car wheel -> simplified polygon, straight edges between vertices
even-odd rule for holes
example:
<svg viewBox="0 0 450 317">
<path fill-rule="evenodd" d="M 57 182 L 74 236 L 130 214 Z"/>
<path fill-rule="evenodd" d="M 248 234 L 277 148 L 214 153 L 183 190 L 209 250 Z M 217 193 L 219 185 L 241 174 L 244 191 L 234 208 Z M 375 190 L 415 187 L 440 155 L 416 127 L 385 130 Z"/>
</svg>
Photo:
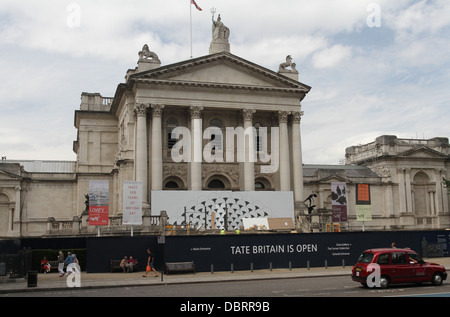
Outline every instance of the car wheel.
<svg viewBox="0 0 450 317">
<path fill-rule="evenodd" d="M 389 278 L 386 276 L 381 276 L 380 279 L 380 288 L 387 288 L 389 286 L 390 282 Z"/>
<path fill-rule="evenodd" d="M 368 283 L 362 283 L 363 285 L 364 286 L 368 288 L 386 288 L 389 286 L 390 282 L 389 277 L 385 276 L 381 276 L 379 279 L 378 283 L 373 281 L 369 281 Z"/>
<path fill-rule="evenodd" d="M 437 286 L 442 285 L 443 281 L 443 278 L 441 274 L 439 273 L 435 273 L 432 277 L 431 283 L 433 284 L 431 285 Z"/>
</svg>

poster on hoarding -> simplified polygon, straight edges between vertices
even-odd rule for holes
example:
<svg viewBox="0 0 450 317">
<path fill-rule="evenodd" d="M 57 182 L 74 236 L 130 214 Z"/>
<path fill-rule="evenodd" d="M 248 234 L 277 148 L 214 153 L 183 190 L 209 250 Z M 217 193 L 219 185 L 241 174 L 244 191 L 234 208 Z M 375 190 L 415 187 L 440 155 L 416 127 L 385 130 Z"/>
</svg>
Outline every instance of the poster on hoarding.
<svg viewBox="0 0 450 317">
<path fill-rule="evenodd" d="M 347 196 L 346 183 L 342 182 L 331 182 L 332 205 L 332 222 L 347 222 Z"/>
<path fill-rule="evenodd" d="M 89 225 L 103 226 L 109 224 L 109 181 L 89 181 Z"/>
<path fill-rule="evenodd" d="M 142 225 L 142 182 L 126 181 L 123 184 L 123 217 L 122 221 L 123 225 Z"/>
<path fill-rule="evenodd" d="M 231 229 L 243 227 L 243 219 L 250 218 L 290 218 L 294 223 L 294 207 L 293 192 L 289 191 L 281 192 L 253 191 L 232 192 L 232 191 L 165 191 L 151 191 L 151 207 L 152 213 L 158 215 L 162 210 L 166 211 L 169 220 L 169 224 L 176 226 L 187 226 L 201 230 L 208 229 Z"/>
<path fill-rule="evenodd" d="M 370 184 L 356 184 L 356 220 L 361 222 L 372 221 L 371 203 L 370 188 Z"/>
</svg>

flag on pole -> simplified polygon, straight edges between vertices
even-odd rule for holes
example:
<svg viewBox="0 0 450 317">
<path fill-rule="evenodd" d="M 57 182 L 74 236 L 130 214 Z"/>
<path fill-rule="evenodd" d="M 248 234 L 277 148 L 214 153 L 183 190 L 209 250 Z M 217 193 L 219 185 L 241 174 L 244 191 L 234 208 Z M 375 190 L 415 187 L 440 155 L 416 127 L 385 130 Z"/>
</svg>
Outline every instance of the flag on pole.
<svg viewBox="0 0 450 317">
<path fill-rule="evenodd" d="M 202 11 L 202 10 L 197 4 L 194 0 L 191 0 L 191 4 L 194 4 L 196 8 L 200 11 Z"/>
</svg>

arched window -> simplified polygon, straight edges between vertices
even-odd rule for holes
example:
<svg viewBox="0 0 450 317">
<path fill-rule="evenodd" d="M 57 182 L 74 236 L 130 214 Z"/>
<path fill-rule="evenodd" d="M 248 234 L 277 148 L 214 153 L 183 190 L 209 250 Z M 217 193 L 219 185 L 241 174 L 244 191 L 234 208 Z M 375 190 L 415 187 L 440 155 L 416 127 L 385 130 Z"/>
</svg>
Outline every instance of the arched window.
<svg viewBox="0 0 450 317">
<path fill-rule="evenodd" d="M 186 190 L 186 187 L 184 181 L 179 177 L 175 175 L 174 175 L 167 178 L 163 181 L 163 190 Z"/>
<path fill-rule="evenodd" d="M 174 181 L 170 181 L 166 183 L 165 186 L 166 189 L 179 189 L 179 185 Z"/>
<path fill-rule="evenodd" d="M 10 199 L 4 194 L 0 192 L 0 234 L 4 236 L 6 236 L 7 231 L 10 229 L 9 226 L 9 217 L 11 208 L 9 206 Z"/>
<path fill-rule="evenodd" d="M 217 179 L 212 179 L 208 184 L 208 188 L 211 189 L 225 189 L 225 186 L 223 182 Z"/>
<path fill-rule="evenodd" d="M 255 190 L 264 190 L 265 188 L 264 184 L 261 182 L 255 182 Z"/>
<path fill-rule="evenodd" d="M 421 217 L 436 214 L 435 195 L 434 190 L 436 185 L 430 181 L 430 177 L 423 171 L 418 171 L 414 176 L 412 180 L 412 188 L 413 208 L 415 215 Z"/>
</svg>

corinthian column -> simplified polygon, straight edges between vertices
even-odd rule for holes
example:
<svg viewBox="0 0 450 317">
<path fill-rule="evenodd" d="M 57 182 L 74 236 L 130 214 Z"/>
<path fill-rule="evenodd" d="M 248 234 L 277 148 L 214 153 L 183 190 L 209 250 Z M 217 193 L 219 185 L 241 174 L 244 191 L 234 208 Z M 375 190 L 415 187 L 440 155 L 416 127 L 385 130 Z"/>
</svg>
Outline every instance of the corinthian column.
<svg viewBox="0 0 450 317">
<path fill-rule="evenodd" d="M 410 172 L 410 170 L 412 169 L 409 168 L 405 169 L 405 190 L 407 206 L 406 207 L 408 213 L 412 213 L 413 212 L 412 203 L 412 193 L 411 189 Z"/>
<path fill-rule="evenodd" d="M 301 202 L 305 199 L 304 195 L 303 180 L 303 170 L 302 157 L 301 136 L 300 127 L 301 117 L 303 114 L 302 110 L 297 112 L 293 112 L 292 123 L 292 157 L 293 167 L 292 165 L 293 173 L 294 195 L 294 202 Z"/>
<path fill-rule="evenodd" d="M 148 181 L 147 162 L 147 125 L 146 120 L 148 105 L 144 104 L 136 104 L 134 111 L 137 117 L 136 129 L 135 162 L 135 175 L 136 181 L 142 182 L 142 193 L 143 203 L 148 203 L 148 189 L 147 185 Z"/>
<path fill-rule="evenodd" d="M 152 190 L 162 190 L 162 169 L 163 171 L 162 162 L 162 127 L 161 123 L 162 111 L 165 105 L 159 105 L 155 104 L 151 105 L 152 111 L 152 145 L 151 172 L 151 180 Z"/>
<path fill-rule="evenodd" d="M 191 161 L 191 180 L 190 189 L 194 191 L 198 191 L 202 190 L 202 125 L 201 112 L 204 108 L 200 106 L 190 106 L 191 124 L 191 141 L 192 148 L 191 152 L 192 156 Z"/>
<path fill-rule="evenodd" d="M 401 213 L 405 213 L 406 211 L 406 199 L 405 180 L 404 173 L 405 169 L 403 168 L 398 168 L 397 173 L 398 171 L 398 180 L 399 200 L 399 212 Z"/>
<path fill-rule="evenodd" d="M 280 172 L 280 191 L 290 191 L 290 171 L 289 148 L 289 143 L 287 123 L 290 112 L 286 111 L 279 111 L 278 118 L 279 116 L 279 124 L 280 142 L 279 146 L 280 152 L 280 164 L 279 168 Z"/>
<path fill-rule="evenodd" d="M 254 142 L 253 123 L 253 116 L 256 110 L 250 109 L 243 109 L 244 133 L 244 145 L 245 150 L 244 171 L 244 191 L 254 191 L 255 189 L 254 171 L 255 151 Z M 246 140 L 248 136 L 248 142 Z"/>
</svg>

